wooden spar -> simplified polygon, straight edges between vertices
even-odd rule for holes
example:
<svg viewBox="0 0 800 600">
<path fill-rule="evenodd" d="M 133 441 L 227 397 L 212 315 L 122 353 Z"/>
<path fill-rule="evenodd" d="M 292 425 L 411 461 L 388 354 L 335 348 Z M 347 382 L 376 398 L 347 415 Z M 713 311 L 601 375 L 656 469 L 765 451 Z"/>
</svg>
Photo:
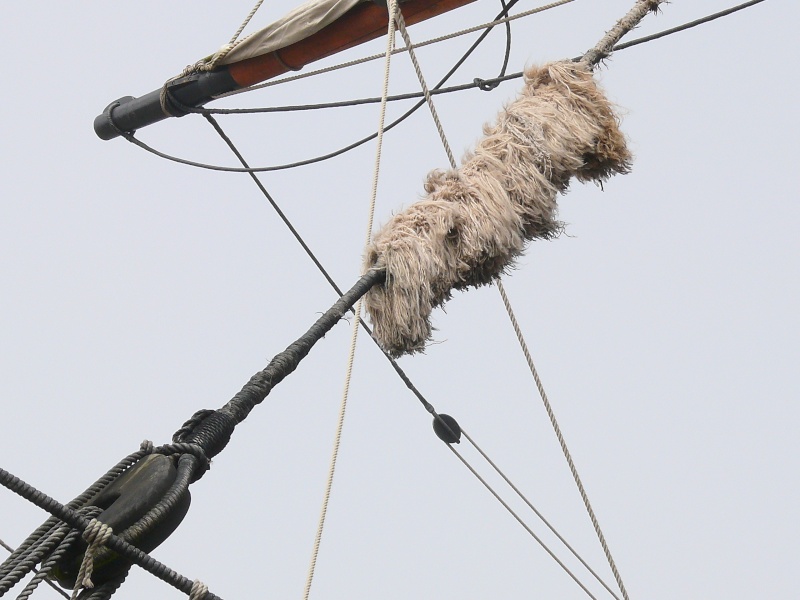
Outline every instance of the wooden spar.
<svg viewBox="0 0 800 600">
<path fill-rule="evenodd" d="M 307 38 L 277 51 L 228 65 L 228 69 L 233 79 L 239 87 L 247 87 L 293 70 L 298 70 L 309 63 L 326 57 L 384 35 L 388 26 L 388 14 L 386 8 L 371 2 L 366 2 L 357 5 L 337 21 Z M 400 4 L 400 8 L 407 25 L 411 25 L 460 7 L 476 0 L 409 0 Z"/>
<path fill-rule="evenodd" d="M 110 104 L 94 121 L 95 132 L 101 139 L 108 140 L 119 136 L 121 132 L 130 132 L 173 116 L 183 116 L 180 106 L 197 108 L 223 94 L 265 81 L 287 72 L 297 70 L 310 63 L 379 37 L 388 29 L 388 10 L 384 7 L 372 2 L 364 2 L 357 5 L 336 21 L 308 37 L 276 51 L 220 67 L 210 72 L 195 73 L 167 83 L 168 100 L 172 100 L 169 114 L 161 107 L 162 88 L 138 98 L 126 96 Z M 399 5 L 407 25 L 417 23 L 470 3 L 476 0 L 406 0 Z"/>
</svg>

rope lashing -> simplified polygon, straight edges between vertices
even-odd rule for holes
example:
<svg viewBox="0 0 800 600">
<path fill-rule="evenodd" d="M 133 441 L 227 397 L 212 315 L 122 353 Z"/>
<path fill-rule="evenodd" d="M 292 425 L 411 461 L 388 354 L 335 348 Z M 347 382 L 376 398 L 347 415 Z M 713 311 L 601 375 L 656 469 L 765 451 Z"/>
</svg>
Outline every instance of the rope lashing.
<svg viewBox="0 0 800 600">
<path fill-rule="evenodd" d="M 205 600 L 208 593 L 208 586 L 199 580 L 195 580 L 192 585 L 192 587 L 189 596 L 189 600 Z"/>
</svg>

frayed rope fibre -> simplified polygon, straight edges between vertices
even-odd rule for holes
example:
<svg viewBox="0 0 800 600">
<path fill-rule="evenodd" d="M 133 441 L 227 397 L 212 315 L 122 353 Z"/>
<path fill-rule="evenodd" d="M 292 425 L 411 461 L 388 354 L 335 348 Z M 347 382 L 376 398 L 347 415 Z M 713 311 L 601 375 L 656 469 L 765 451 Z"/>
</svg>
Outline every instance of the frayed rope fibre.
<svg viewBox="0 0 800 600">
<path fill-rule="evenodd" d="M 394 216 L 374 237 L 366 252 L 364 270 L 377 266 L 386 268 L 386 284 L 374 287 L 365 297 L 365 306 L 374 325 L 374 336 L 387 352 L 394 356 L 423 351 L 432 334 L 431 311 L 450 299 L 452 290 L 489 284 L 509 269 L 530 240 L 555 238 L 561 231 L 562 225 L 557 220 L 557 194 L 566 192 L 571 179 L 600 182 L 630 170 L 631 157 L 612 106 L 594 80 L 590 67 L 581 63 L 557 62 L 525 70 L 525 85 L 520 94 L 499 113 L 495 124 L 485 126 L 483 137 L 457 170 L 432 172 L 427 176 L 424 198 Z"/>
</svg>

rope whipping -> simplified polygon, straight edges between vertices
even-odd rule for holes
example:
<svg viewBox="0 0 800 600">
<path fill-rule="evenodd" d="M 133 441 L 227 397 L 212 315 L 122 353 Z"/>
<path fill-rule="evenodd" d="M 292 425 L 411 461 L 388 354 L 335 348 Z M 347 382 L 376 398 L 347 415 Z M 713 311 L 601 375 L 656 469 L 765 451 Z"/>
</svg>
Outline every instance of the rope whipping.
<svg viewBox="0 0 800 600">
<path fill-rule="evenodd" d="M 592 570 L 586 562 L 566 541 L 497 466 L 479 446 L 467 435 L 470 442 L 488 462 L 533 511 L 606 589 L 609 589 L 607 584 Z M 415 395 L 427 412 L 431 414 L 437 420 L 441 421 L 440 417 L 433 406 L 414 385 L 396 361 L 382 349 L 376 339 L 372 337 L 373 341 L 388 360 L 408 389 Z M 263 193 L 275 207 L 279 214 L 326 278 L 337 293 L 341 293 L 337 285 L 316 258 L 274 201 L 255 174 L 249 173 Z M 215 126 L 242 163 L 246 165 L 245 161 L 238 150 L 214 121 Z M 363 319 L 359 317 L 359 323 L 371 337 L 371 329 Z M 470 471 L 474 473 L 475 469 L 467 465 Z M 514 513 L 515 519 L 520 520 L 519 516 Z M 466 461 L 461 457 L 462 462 Z"/>
<path fill-rule="evenodd" d="M 318 527 L 315 537 L 310 564 L 303 596 L 304 600 L 308 600 L 313 579 L 330 498 L 344 423 L 361 317 L 361 298 L 355 305 L 350 347 L 349 349 L 342 397 L 329 470 Z M 380 169 L 382 147 L 390 74 L 390 67 L 395 35 L 395 15 L 400 13 L 397 9 L 397 0 L 391 0 L 388 7 L 389 13 L 386 51 L 378 129 L 370 202 L 369 202 L 365 245 L 369 244 L 373 225 Z"/>
<path fill-rule="evenodd" d="M 750 6 L 764 0 L 757 0 L 756 2 L 752 2 L 746 3 L 739 8 L 735 9 L 731 9 L 718 14 L 717 18 L 726 14 L 729 14 L 735 10 L 740 10 L 745 7 Z M 699 20 L 695 22 L 691 25 L 687 25 L 686 27 L 674 28 L 664 35 L 688 28 L 690 26 L 711 20 L 710 18 L 707 19 Z M 658 34 L 655 36 L 648 36 L 647 38 L 643 38 L 644 41 L 648 41 L 651 39 L 656 39 L 663 36 Z M 621 45 L 621 47 L 629 47 L 637 43 L 643 43 L 635 41 L 625 45 Z"/>
</svg>

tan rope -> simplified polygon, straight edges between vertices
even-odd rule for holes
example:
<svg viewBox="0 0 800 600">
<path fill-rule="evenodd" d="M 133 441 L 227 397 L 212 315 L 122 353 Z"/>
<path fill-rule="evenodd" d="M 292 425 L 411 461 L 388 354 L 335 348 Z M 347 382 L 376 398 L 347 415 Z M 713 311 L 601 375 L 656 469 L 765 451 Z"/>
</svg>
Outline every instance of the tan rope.
<svg viewBox="0 0 800 600">
<path fill-rule="evenodd" d="M 627 592 L 599 524 L 572 458 L 551 405 L 529 351 L 528 347 L 514 313 L 502 282 L 498 279 L 497 286 L 528 365 L 532 374 L 555 433 L 594 528 L 624 599 L 629 600 Z"/>
<path fill-rule="evenodd" d="M 71 599 L 75 600 L 83 588 L 93 588 L 94 584 L 91 579 L 93 571 L 94 561 L 95 554 L 100 550 L 111 536 L 113 532 L 111 527 L 93 517 L 83 534 L 84 540 L 89 544 L 85 552 L 76 580 Z"/>
<path fill-rule="evenodd" d="M 560 0 L 516 14 L 498 19 L 414 44 L 411 48 L 420 48 L 445 41 L 529 16 L 543 12 L 572 2 L 576 0 Z M 295 75 L 290 76 L 222 94 L 220 98 L 260 89 L 342 69 L 373 61 L 384 57 L 384 53 L 377 53 L 372 55 Z M 409 46 L 394 49 L 391 54 L 396 54 L 409 51 Z"/>
<path fill-rule="evenodd" d="M 189 596 L 189 600 L 204 600 L 208 592 L 208 586 L 198 579 L 193 581 Z"/>
<path fill-rule="evenodd" d="M 227 44 L 222 47 L 218 52 L 214 54 L 208 62 L 203 65 L 202 70 L 212 70 L 220 60 L 226 56 L 238 45 L 247 38 L 243 38 L 242 40 L 238 40 L 239 37 L 257 11 L 261 6 L 264 0 L 257 0 L 255 5 Z"/>
<path fill-rule="evenodd" d="M 420 83 L 421 88 L 430 111 L 444 148 L 447 154 L 450 164 L 453 169 L 457 167 L 455 159 L 448 141 L 445 134 L 428 87 L 418 61 L 403 18 L 402 13 L 397 13 L 397 20 L 398 28 L 408 49 L 409 55 Z"/>
<path fill-rule="evenodd" d="M 360 323 L 362 302 L 360 298 L 354 309 L 354 317 L 343 392 L 333 449 L 320 518 L 316 534 L 308 573 L 303 596 L 304 600 L 308 600 L 313 579 L 328 507 L 343 428 Z M 377 194 L 388 93 L 391 56 L 394 47 L 395 31 L 395 20 L 390 18 L 387 35 L 387 48 L 385 54 L 385 65 L 379 121 L 375 162 L 370 202 L 369 206 L 366 233 L 366 244 L 370 242 L 372 230 Z M 391 0 L 389 7 L 390 14 L 398 13 L 396 0 Z"/>
</svg>

